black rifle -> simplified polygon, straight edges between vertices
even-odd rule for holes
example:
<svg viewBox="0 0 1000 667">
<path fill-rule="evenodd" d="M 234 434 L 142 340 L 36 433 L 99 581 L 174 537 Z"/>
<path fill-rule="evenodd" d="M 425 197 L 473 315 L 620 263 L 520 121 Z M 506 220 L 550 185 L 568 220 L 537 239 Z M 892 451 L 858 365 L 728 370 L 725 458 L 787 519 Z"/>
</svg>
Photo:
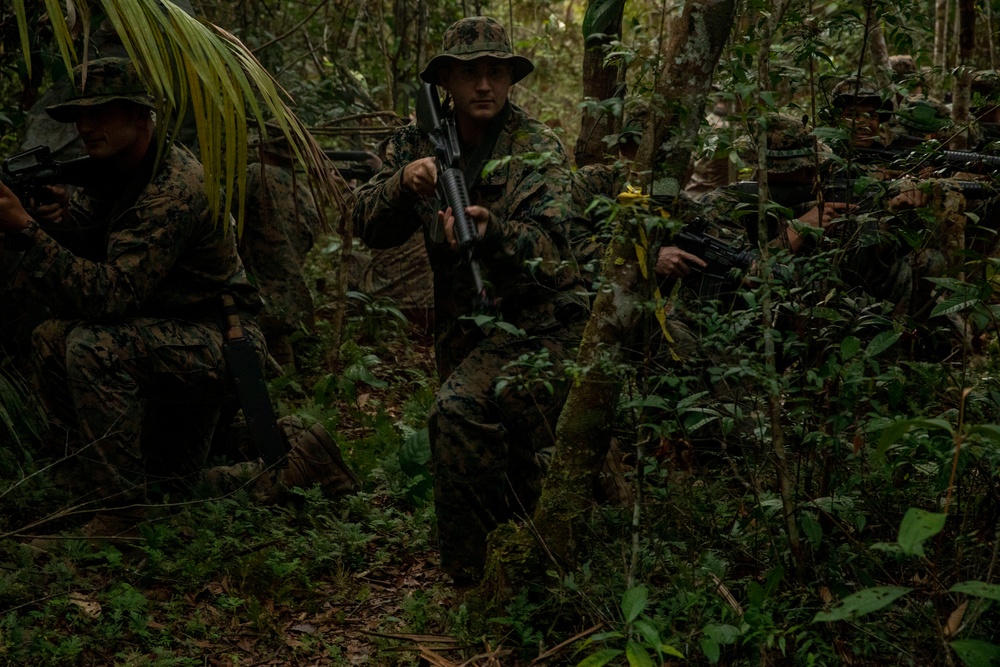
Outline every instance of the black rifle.
<svg viewBox="0 0 1000 667">
<path fill-rule="evenodd" d="M 692 266 L 695 272 L 684 279 L 697 293 L 700 298 L 709 299 L 719 299 L 725 287 L 728 293 L 735 288 L 737 275 L 747 270 L 758 258 L 758 252 L 733 244 L 729 244 L 715 237 L 706 234 L 707 220 L 699 217 L 686 224 L 674 237 L 672 243 L 682 250 L 697 256 L 706 262 L 707 266 L 703 268 Z"/>
<path fill-rule="evenodd" d="M 95 184 L 96 177 L 93 160 L 88 156 L 62 161 L 53 160 L 49 147 L 41 145 L 4 159 L 0 165 L 0 180 L 6 185 L 22 200 L 34 198 L 45 185 L 65 185 L 90 186 Z"/>
<path fill-rule="evenodd" d="M 857 205 L 857 213 L 872 212 L 885 205 L 886 201 L 899 192 L 897 181 L 881 181 L 870 178 L 849 179 L 845 178 L 832 178 L 822 183 L 818 193 L 815 184 L 789 185 L 781 184 L 769 186 L 769 194 L 772 201 L 786 207 L 793 207 L 809 202 L 818 201 L 821 195 L 824 202 L 840 202 Z M 965 197 L 972 199 L 979 199 L 993 197 L 998 193 L 996 186 L 986 181 L 947 179 L 936 179 L 945 181 L 949 186 L 960 189 Z M 759 192 L 759 183 L 755 181 L 741 181 L 733 185 L 742 193 L 756 197 Z M 929 181 L 916 181 L 915 185 L 919 188 Z"/>
<path fill-rule="evenodd" d="M 0 181 L 7 185 L 24 204 L 30 206 L 33 201 L 37 203 L 46 199 L 44 187 L 50 185 L 62 185 L 86 187 L 99 187 L 101 171 L 91 157 L 87 156 L 61 161 L 53 159 L 50 148 L 41 145 L 4 159 L 0 165 Z M 94 261 L 103 261 L 106 252 L 105 221 L 84 225 L 69 223 L 55 223 L 39 221 L 39 225 L 61 245 L 76 255 Z"/>
<path fill-rule="evenodd" d="M 426 134 L 434 146 L 437 169 L 437 183 L 438 195 L 445 207 L 450 207 L 455 220 L 454 229 L 460 252 L 470 269 L 476 290 L 476 306 L 487 310 L 490 305 L 482 280 L 480 267 L 476 254 L 476 246 L 479 239 L 477 228 L 467 215 L 466 209 L 470 204 L 470 197 L 464 174 L 460 166 L 460 150 L 456 126 L 452 118 L 443 117 L 436 87 L 422 82 L 417 102 L 416 118 L 418 127 Z"/>
<path fill-rule="evenodd" d="M 865 148 L 857 147 L 851 148 L 862 163 L 889 163 L 898 162 L 902 164 L 926 163 L 933 166 L 952 167 L 967 171 L 980 173 L 993 171 L 1000 167 L 1000 156 L 967 151 L 955 151 L 938 149 L 924 145 L 910 148 Z M 924 142 L 923 138 L 913 137 L 912 139 Z"/>
<path fill-rule="evenodd" d="M 367 182 L 379 171 L 368 162 L 375 156 L 367 151 L 335 150 L 323 150 L 326 156 L 335 163 L 350 163 L 348 165 L 335 164 L 337 171 L 342 178 L 347 181 L 355 179 L 360 182 Z"/>
</svg>

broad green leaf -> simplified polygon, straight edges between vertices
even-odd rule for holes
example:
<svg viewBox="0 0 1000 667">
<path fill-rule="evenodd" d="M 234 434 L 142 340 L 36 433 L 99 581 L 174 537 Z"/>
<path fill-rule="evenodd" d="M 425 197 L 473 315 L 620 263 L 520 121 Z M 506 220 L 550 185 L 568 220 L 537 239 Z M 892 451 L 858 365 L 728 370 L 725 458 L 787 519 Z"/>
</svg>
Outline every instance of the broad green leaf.
<svg viewBox="0 0 1000 667">
<path fill-rule="evenodd" d="M 981 300 L 977 298 L 970 298 L 965 295 L 959 295 L 945 300 L 940 303 L 931 311 L 930 316 L 933 317 L 942 315 L 946 315 L 964 310 L 973 306 Z"/>
<path fill-rule="evenodd" d="M 654 663 L 645 647 L 633 641 L 628 641 L 626 648 L 626 657 L 630 667 L 655 667 Z"/>
<path fill-rule="evenodd" d="M 706 626 L 703 630 L 704 635 L 713 641 L 721 645 L 733 643 L 737 641 L 741 634 L 739 629 L 734 626 L 726 624 L 711 624 Z"/>
<path fill-rule="evenodd" d="M 719 644 L 708 638 L 703 638 L 700 642 L 700 646 L 705 656 L 711 664 L 717 664 L 721 655 L 721 650 Z"/>
<path fill-rule="evenodd" d="M 587 641 L 587 643 L 594 643 L 604 641 L 610 639 L 620 639 L 626 637 L 621 631 L 608 631 L 610 632 L 599 633 L 591 636 Z"/>
<path fill-rule="evenodd" d="M 950 590 L 952 592 L 962 593 L 973 596 L 992 600 L 996 601 L 1000 601 L 1000 585 L 996 584 L 992 584 L 980 581 L 965 581 L 954 585 Z"/>
<path fill-rule="evenodd" d="M 951 424 L 944 420 L 938 419 L 919 419 L 897 420 L 884 429 L 879 439 L 879 443 L 876 452 L 876 457 L 882 457 L 891 445 L 898 441 L 904 434 L 916 428 L 945 430 L 950 436 L 952 432 Z"/>
<path fill-rule="evenodd" d="M 655 647 L 660 645 L 661 641 L 658 629 L 652 622 L 646 619 L 637 619 L 634 624 L 636 630 L 642 637 L 647 645 Z"/>
<path fill-rule="evenodd" d="M 841 357 L 845 361 L 853 357 L 860 349 L 860 340 L 855 336 L 848 336 L 841 342 Z"/>
<path fill-rule="evenodd" d="M 966 667 L 995 667 L 1000 661 L 1000 646 L 984 641 L 971 639 L 955 640 L 949 644 Z"/>
<path fill-rule="evenodd" d="M 814 617 L 813 622 L 851 620 L 871 612 L 884 608 L 899 598 L 913 590 L 911 588 L 886 586 L 881 586 L 862 590 L 845 597 L 828 610 L 818 612 Z"/>
<path fill-rule="evenodd" d="M 901 334 L 895 332 L 887 331 L 879 334 L 871 341 L 865 350 L 864 356 L 869 359 L 875 357 L 891 347 L 899 340 Z"/>
<path fill-rule="evenodd" d="M 813 549 L 818 549 L 822 542 L 823 530 L 821 524 L 811 515 L 804 512 L 801 516 L 801 523 L 803 530 Z"/>
<path fill-rule="evenodd" d="M 622 654 L 621 649 L 615 649 L 607 648 L 599 651 L 586 657 L 577 664 L 577 667 L 602 667 L 615 658 Z"/>
<path fill-rule="evenodd" d="M 684 654 L 674 647 L 666 644 L 661 644 L 659 648 L 663 654 L 683 659 L 685 658 Z"/>
<path fill-rule="evenodd" d="M 622 12 L 625 4 L 625 0 L 592 0 L 586 11 L 583 21 L 582 31 L 585 38 L 598 34 L 605 34 Z"/>
<path fill-rule="evenodd" d="M 648 589 L 644 586 L 637 586 L 630 589 L 624 593 L 622 601 L 622 608 L 623 614 L 627 623 L 633 622 L 645 609 L 648 599 Z"/>
<path fill-rule="evenodd" d="M 1000 426 L 989 424 L 983 424 L 970 427 L 967 432 L 968 435 L 981 435 L 984 439 L 999 442 L 1000 442 Z"/>
<path fill-rule="evenodd" d="M 921 557 L 925 555 L 923 549 L 923 542 L 937 534 L 944 528 L 946 515 L 911 507 L 907 511 L 901 523 L 897 540 L 904 553 Z"/>
</svg>

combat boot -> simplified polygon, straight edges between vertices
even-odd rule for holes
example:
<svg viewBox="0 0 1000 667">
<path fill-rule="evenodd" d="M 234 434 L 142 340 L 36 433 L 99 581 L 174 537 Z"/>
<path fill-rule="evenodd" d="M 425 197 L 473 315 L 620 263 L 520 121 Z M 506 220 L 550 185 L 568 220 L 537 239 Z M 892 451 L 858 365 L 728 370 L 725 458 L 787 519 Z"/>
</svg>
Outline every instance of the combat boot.
<svg viewBox="0 0 1000 667">
<path fill-rule="evenodd" d="M 318 483 L 327 496 L 334 497 L 356 493 L 361 487 L 360 479 L 343 459 L 340 449 L 321 424 L 315 424 L 307 430 L 298 418 L 292 416 L 279 419 L 281 425 L 290 445 L 286 468 L 280 472 L 280 482 L 285 488 L 304 487 Z"/>
</svg>

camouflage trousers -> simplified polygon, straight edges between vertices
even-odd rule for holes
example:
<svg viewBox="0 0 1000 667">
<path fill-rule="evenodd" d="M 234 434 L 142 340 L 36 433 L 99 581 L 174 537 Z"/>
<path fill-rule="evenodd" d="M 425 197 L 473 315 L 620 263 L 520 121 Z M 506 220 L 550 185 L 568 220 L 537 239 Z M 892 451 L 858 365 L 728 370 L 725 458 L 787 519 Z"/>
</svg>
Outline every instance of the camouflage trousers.
<svg viewBox="0 0 1000 667">
<path fill-rule="evenodd" d="M 47 320 L 31 334 L 36 387 L 53 429 L 49 440 L 61 437 L 68 443 L 67 454 L 75 454 L 95 500 L 110 506 L 144 501 L 147 483 L 164 482 L 169 484 L 196 474 L 205 462 L 222 403 L 229 391 L 220 330 L 213 324 L 167 319 L 137 318 L 121 324 L 98 324 L 74 320 Z M 254 324 L 244 326 L 259 350 L 264 349 L 260 333 Z"/>
<path fill-rule="evenodd" d="M 557 420 L 570 387 L 563 377 L 563 361 L 575 357 L 584 321 L 565 328 L 527 338 L 508 339 L 505 335 L 483 340 L 441 384 L 429 415 L 435 505 L 442 568 L 459 581 L 480 578 L 485 565 L 487 535 L 498 525 L 516 517 L 529 516 L 537 503 L 547 462 L 553 450 Z M 532 379 L 528 366 L 544 369 L 544 380 L 551 381 L 551 391 L 543 385 L 542 378 Z M 531 357 L 520 371 L 508 364 Z"/>
</svg>

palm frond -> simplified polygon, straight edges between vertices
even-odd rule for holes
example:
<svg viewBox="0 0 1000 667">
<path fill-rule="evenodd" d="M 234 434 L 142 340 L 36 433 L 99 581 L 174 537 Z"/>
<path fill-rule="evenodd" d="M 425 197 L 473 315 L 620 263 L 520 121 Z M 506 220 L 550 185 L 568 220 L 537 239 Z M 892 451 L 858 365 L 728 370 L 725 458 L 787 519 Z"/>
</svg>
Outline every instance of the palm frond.
<svg viewBox="0 0 1000 667">
<path fill-rule="evenodd" d="M 308 175 L 310 184 L 325 208 L 332 205 L 344 212 L 346 204 L 341 190 L 329 177 L 333 167 L 304 125 L 289 108 L 290 97 L 236 37 L 222 29 L 192 17 L 169 0 L 96 0 L 119 36 L 130 58 L 161 108 L 158 120 L 158 141 L 163 145 L 175 137 L 190 110 L 194 120 L 202 162 L 205 168 L 206 189 L 211 201 L 222 203 L 219 219 L 226 220 L 236 204 L 238 227 L 242 231 L 243 213 L 242 202 L 233 202 L 233 192 L 245 192 L 248 123 L 259 126 L 264 136 L 264 123 L 269 121 L 279 128 Z M 45 0 L 57 44 L 68 69 L 72 68 L 76 59 L 72 36 L 61 12 L 59 0 Z M 27 43 L 27 28 L 23 0 L 14 0 L 23 43 Z"/>
</svg>

